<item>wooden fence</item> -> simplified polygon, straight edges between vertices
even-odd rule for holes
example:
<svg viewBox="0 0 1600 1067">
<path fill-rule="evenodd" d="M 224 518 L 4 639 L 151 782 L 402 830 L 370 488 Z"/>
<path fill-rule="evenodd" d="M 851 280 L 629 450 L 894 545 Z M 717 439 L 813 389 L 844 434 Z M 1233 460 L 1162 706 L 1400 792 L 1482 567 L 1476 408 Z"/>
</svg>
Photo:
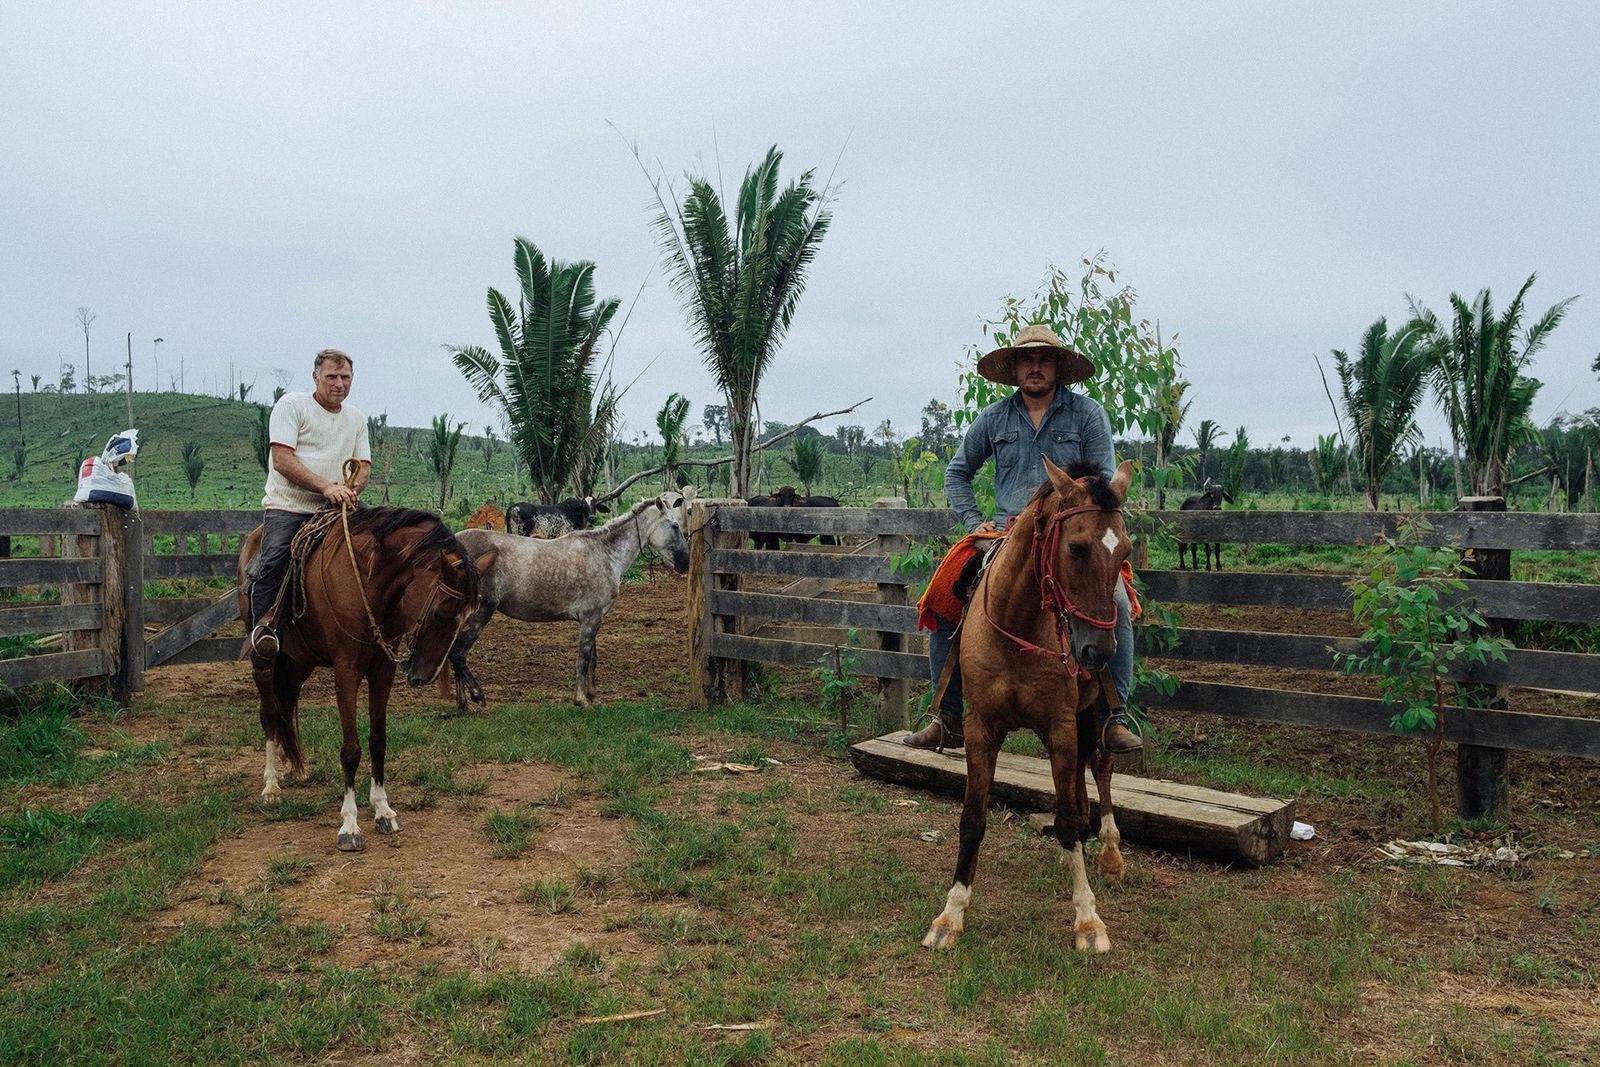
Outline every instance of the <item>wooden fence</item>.
<svg viewBox="0 0 1600 1067">
<path fill-rule="evenodd" d="M 705 504 L 691 514 L 691 644 L 695 699 L 704 704 L 739 696 L 741 662 L 752 661 L 816 668 L 842 643 L 844 627 L 872 633 L 856 656 L 858 674 L 880 680 L 880 725 L 885 731 L 905 725 L 905 681 L 927 678 L 926 658 L 903 651 L 905 638 L 916 632 L 915 609 L 907 604 L 906 589 L 926 574 L 895 574 L 886 553 L 903 550 L 905 540 L 939 537 L 957 528 L 947 510 L 742 508 Z M 1464 671 L 1458 680 L 1478 686 L 1476 707 L 1455 708 L 1445 719 L 1445 737 L 1458 746 L 1459 809 L 1468 816 L 1491 812 L 1504 804 L 1507 749 L 1600 759 L 1600 718 L 1520 712 L 1508 706 L 1508 688 L 1529 687 L 1586 695 L 1600 693 L 1600 655 L 1518 649 L 1506 661 Z M 1333 653 L 1359 651 L 1357 639 L 1311 633 L 1282 634 L 1185 626 L 1173 650 L 1150 651 L 1180 678 L 1174 694 L 1139 693 L 1146 707 L 1388 735 L 1393 711 L 1375 698 L 1184 679 L 1184 664 L 1203 662 L 1318 671 L 1334 671 Z M 1516 620 L 1600 623 L 1600 586 L 1509 581 L 1513 550 L 1600 551 L 1600 515 L 1505 513 L 1497 500 L 1464 501 L 1460 512 L 1431 513 L 1424 543 L 1469 551 L 1477 577 L 1467 582 L 1468 594 L 1496 631 L 1509 636 Z M 1235 544 L 1362 545 L 1395 533 L 1400 516 L 1391 513 L 1173 512 L 1136 513 L 1135 529 L 1164 525 L 1184 541 Z M 1265 606 L 1347 612 L 1352 604 L 1346 576 L 1228 571 L 1203 572 L 1142 568 L 1140 574 L 1151 599 L 1174 605 Z M 747 535 L 750 531 L 879 536 L 882 546 L 871 554 L 841 555 L 747 549 Z M 742 578 L 753 574 L 871 583 L 877 590 L 841 600 L 742 591 Z M 746 635 L 740 620 L 754 615 L 838 629 L 831 642 L 778 640 Z"/>
<path fill-rule="evenodd" d="M 0 683 L 13 688 L 49 681 L 69 682 L 82 687 L 102 686 L 119 700 L 143 689 L 145 670 L 163 665 L 231 660 L 239 653 L 240 638 L 211 636 L 239 617 L 231 581 L 225 589 L 183 590 L 181 582 L 194 579 L 231 579 L 235 574 L 240 538 L 260 523 L 258 511 L 127 511 L 104 504 L 72 508 L 0 510 L 0 535 L 9 536 L 14 548 L 22 548 L 24 538 L 37 538 L 38 557 L 0 560 L 0 589 L 30 589 L 36 594 L 25 600 L 0 602 L 0 636 L 38 635 L 46 653 L 0 660 Z M 47 600 L 51 589 L 59 589 L 59 604 Z M 147 597 L 148 592 L 188 594 Z"/>
</svg>

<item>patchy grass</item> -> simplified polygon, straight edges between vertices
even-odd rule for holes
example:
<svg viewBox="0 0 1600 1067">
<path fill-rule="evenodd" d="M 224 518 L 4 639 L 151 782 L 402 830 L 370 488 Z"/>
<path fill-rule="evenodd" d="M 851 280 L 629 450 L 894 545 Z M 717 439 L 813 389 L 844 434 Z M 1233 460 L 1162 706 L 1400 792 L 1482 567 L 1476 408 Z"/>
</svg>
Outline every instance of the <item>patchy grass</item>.
<svg viewBox="0 0 1600 1067">
<path fill-rule="evenodd" d="M 494 857 L 499 858 L 516 858 L 529 848 L 531 835 L 540 825 L 538 815 L 530 806 L 522 805 L 511 811 L 490 813 L 484 821 L 484 834 L 494 846 Z"/>
</svg>

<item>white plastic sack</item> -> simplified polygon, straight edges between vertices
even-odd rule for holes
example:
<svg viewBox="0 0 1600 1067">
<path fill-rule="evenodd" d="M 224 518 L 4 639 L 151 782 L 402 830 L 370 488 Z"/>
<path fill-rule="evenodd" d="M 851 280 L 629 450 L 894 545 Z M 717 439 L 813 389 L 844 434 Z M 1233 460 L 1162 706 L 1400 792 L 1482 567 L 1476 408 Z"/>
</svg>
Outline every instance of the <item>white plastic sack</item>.
<svg viewBox="0 0 1600 1067">
<path fill-rule="evenodd" d="M 130 429 L 110 438 L 101 455 L 86 458 L 80 468 L 78 486 L 74 499 L 76 503 L 105 502 L 129 509 L 136 507 L 132 477 L 122 471 L 131 467 L 138 451 L 137 430 Z"/>
</svg>

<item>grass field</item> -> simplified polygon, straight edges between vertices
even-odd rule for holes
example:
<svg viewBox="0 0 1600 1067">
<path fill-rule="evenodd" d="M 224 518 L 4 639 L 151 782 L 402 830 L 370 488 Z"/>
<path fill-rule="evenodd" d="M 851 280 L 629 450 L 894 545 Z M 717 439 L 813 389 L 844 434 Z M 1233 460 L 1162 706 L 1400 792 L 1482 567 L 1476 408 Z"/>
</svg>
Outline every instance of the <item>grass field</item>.
<svg viewBox="0 0 1600 1067">
<path fill-rule="evenodd" d="M 1528 825 L 1522 843 L 1547 853 L 1520 880 L 1478 871 L 1391 867 L 1372 861 L 1361 812 L 1421 817 L 1399 781 L 1416 781 L 1415 751 L 1366 745 L 1378 755 L 1286 778 L 1240 729 L 1224 758 L 1197 754 L 1191 730 L 1169 730 L 1157 768 L 1193 780 L 1295 790 L 1325 835 L 1267 870 L 1239 871 L 1134 847 L 1126 883 L 1095 886 L 1116 950 L 1089 960 L 1070 948 L 1070 883 L 1055 846 L 999 813 L 992 820 L 966 936 L 952 953 L 934 955 L 916 944 L 941 902 L 954 852 L 955 804 L 858 778 L 842 758 L 837 730 L 806 703 L 746 704 L 696 718 L 653 702 L 620 701 L 586 713 L 564 705 L 505 705 L 462 719 L 426 707 L 390 721 L 390 792 L 408 828 L 353 858 L 331 848 L 339 796 L 336 723 L 329 708 L 306 709 L 310 773 L 274 807 L 259 804 L 259 731 L 252 708 L 150 702 L 125 715 L 93 707 L 70 719 L 60 705 L 0 730 L 0 1062 L 446 1062 L 963 1064 L 1122 1063 L 1590 1062 L 1599 1055 L 1600 823 L 1593 812 Z M 761 766 L 747 775 L 693 773 L 696 755 Z M 589 1022 L 629 1011 L 660 1011 L 632 1021 Z"/>
</svg>

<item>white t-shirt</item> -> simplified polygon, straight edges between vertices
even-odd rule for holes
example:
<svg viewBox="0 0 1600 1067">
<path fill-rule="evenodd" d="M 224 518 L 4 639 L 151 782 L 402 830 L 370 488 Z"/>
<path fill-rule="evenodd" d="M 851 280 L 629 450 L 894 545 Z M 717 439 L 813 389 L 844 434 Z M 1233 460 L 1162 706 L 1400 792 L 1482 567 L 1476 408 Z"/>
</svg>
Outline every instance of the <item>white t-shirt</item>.
<svg viewBox="0 0 1600 1067">
<path fill-rule="evenodd" d="M 344 461 L 352 458 L 370 462 L 371 457 L 366 417 L 348 402 L 337 412 L 328 412 L 309 392 L 285 393 L 273 407 L 269 424 L 270 443 L 292 448 L 298 460 L 317 476 L 329 481 L 342 482 Z M 278 473 L 270 456 L 263 508 L 311 514 L 326 502 L 321 494 L 300 488 Z"/>
</svg>

